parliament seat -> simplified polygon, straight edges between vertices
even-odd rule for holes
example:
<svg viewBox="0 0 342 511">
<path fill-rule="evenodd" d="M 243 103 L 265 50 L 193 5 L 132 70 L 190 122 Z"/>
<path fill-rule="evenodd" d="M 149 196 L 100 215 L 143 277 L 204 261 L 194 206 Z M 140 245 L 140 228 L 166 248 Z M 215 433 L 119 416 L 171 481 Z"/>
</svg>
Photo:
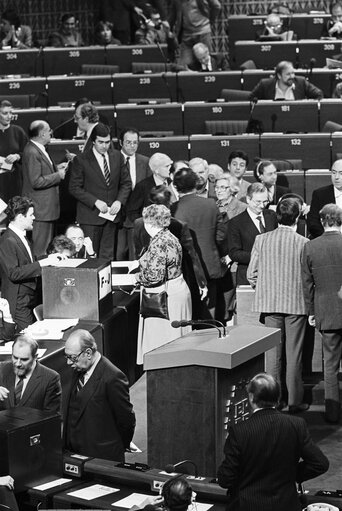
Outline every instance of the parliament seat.
<svg viewBox="0 0 342 511">
<path fill-rule="evenodd" d="M 36 96 L 33 94 L 24 94 L 20 95 L 14 94 L 9 94 L 7 95 L 0 95 L 0 102 L 4 100 L 7 100 L 11 102 L 14 108 L 23 109 L 34 108 L 36 105 Z"/>
<path fill-rule="evenodd" d="M 96 64 L 83 64 L 81 67 L 81 73 L 87 75 L 102 75 L 119 73 L 120 69 L 118 65 Z"/>
<path fill-rule="evenodd" d="M 168 71 L 172 70 L 171 69 L 170 64 L 163 62 L 132 62 L 132 73 L 160 73 Z"/>
<path fill-rule="evenodd" d="M 220 98 L 225 99 L 223 100 L 228 102 L 232 101 L 248 101 L 250 97 L 251 91 L 246 90 L 226 89 L 222 89 L 220 94 Z"/>
<path fill-rule="evenodd" d="M 234 135 L 246 133 L 248 122 L 247 120 L 219 120 L 217 121 L 205 121 L 205 125 L 206 133 L 216 135 Z"/>
</svg>

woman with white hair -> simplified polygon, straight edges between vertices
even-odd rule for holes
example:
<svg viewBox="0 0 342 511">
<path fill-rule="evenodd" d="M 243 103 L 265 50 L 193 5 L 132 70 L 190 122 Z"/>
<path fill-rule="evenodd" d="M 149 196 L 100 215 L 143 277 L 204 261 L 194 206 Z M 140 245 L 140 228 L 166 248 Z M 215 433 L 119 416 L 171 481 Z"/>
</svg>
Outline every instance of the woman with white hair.
<svg viewBox="0 0 342 511">
<path fill-rule="evenodd" d="M 160 293 L 166 290 L 169 319 L 164 319 L 157 317 L 150 317 L 144 318 L 140 316 L 138 339 L 137 363 L 142 364 L 144 354 L 173 340 L 192 330 L 189 326 L 176 329 L 171 326 L 171 321 L 190 320 L 192 315 L 190 291 L 182 275 L 182 248 L 178 240 L 168 229 L 171 218 L 170 210 L 165 205 L 153 204 L 144 209 L 142 214 L 145 228 L 151 239 L 147 251 L 139 258 L 139 272 L 133 275 L 137 282 L 150 293 Z"/>
</svg>

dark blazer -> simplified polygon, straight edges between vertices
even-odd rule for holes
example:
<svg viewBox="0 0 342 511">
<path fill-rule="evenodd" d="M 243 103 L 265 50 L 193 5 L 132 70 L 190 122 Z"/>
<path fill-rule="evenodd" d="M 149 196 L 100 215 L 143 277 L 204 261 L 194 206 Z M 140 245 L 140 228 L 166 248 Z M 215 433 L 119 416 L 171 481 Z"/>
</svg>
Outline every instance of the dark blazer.
<svg viewBox="0 0 342 511">
<path fill-rule="evenodd" d="M 214 199 L 199 197 L 194 193 L 180 197 L 179 201 L 171 205 L 171 213 L 177 219 L 188 224 L 194 242 L 196 251 L 200 256 L 203 267 L 206 273 L 206 278 L 215 279 L 222 277 L 222 269 L 220 261 L 221 251 L 221 246 L 223 246 L 226 236 L 226 225 L 223 220 L 223 218 L 216 205 Z"/>
<path fill-rule="evenodd" d="M 125 449 L 129 447 L 135 428 L 135 415 L 129 399 L 129 388 L 126 376 L 106 358 L 102 356 L 92 375 L 79 394 L 80 403 L 74 427 L 71 430 L 69 409 L 71 394 L 75 389 L 79 374 L 74 374 L 68 391 L 64 413 L 64 440 L 66 448 L 72 447 L 78 454 L 123 462 Z"/>
<path fill-rule="evenodd" d="M 105 224 L 106 220 L 98 216 L 99 212 L 95 205 L 96 200 L 102 200 L 109 206 L 116 200 L 120 201 L 123 206 L 125 204 L 131 190 L 131 180 L 123 160 L 122 156 L 118 150 L 112 150 L 108 151 L 110 172 L 111 176 L 111 185 L 107 186 L 104 176 L 95 156 L 91 148 L 74 159 L 72 166 L 69 187 L 69 191 L 77 200 L 77 220 L 80 224 L 97 225 Z M 120 221 L 120 211 L 113 222 L 116 223 Z"/>
<path fill-rule="evenodd" d="M 61 413 L 61 386 L 59 374 L 55 371 L 42 365 L 37 361 L 36 366 L 30 378 L 19 402 L 17 406 L 33 408 L 52 413 Z M 14 399 L 15 375 L 13 369 L 12 361 L 0 362 L 0 386 L 6 387 L 10 391 L 7 399 L 0 402 L 0 410 L 12 408 L 15 406 Z"/>
<path fill-rule="evenodd" d="M 229 70 L 230 68 L 229 64 L 224 54 L 222 53 L 218 53 L 216 54 L 211 54 L 210 57 L 211 65 L 212 69 L 211 71 L 203 70 L 201 64 L 198 60 L 194 61 L 190 66 L 189 64 L 189 69 L 193 71 L 204 72 L 211 72 Z"/>
<path fill-rule="evenodd" d="M 60 176 L 54 164 L 52 165 L 44 153 L 30 140 L 25 147 L 22 158 L 23 176 L 23 184 L 22 195 L 30 198 L 34 204 L 35 219 L 38 221 L 53 221 L 58 219 L 60 214 L 59 187 L 61 180 Z"/>
<path fill-rule="evenodd" d="M 138 153 L 137 152 L 135 156 L 136 160 L 136 187 L 138 183 L 151 176 L 151 170 L 149 166 L 149 159 L 148 157 Z M 130 228 L 133 227 L 133 222 L 127 218 L 127 211 L 130 210 L 130 211 L 134 209 L 134 203 L 131 202 L 132 198 L 133 191 L 132 191 L 127 201 L 124 209 L 124 213 L 126 218 L 125 220 L 124 227 Z M 134 197 L 133 200 L 134 202 Z"/>
<path fill-rule="evenodd" d="M 18 297 L 22 297 L 28 294 L 31 295 L 35 293 L 37 285 L 36 277 L 41 276 L 41 267 L 37 261 L 32 262 L 28 253 L 24 245 L 18 235 L 8 228 L 0 238 L 0 256 L 1 278 L 1 285 L 2 297 L 8 300 L 10 307 L 11 314 L 15 322 L 18 323 L 16 317 L 16 309 Z M 17 324 L 19 328 L 25 328 L 21 324 Z"/>
<path fill-rule="evenodd" d="M 298 511 L 302 509 L 297 493 L 296 484 L 315 477 L 327 471 L 329 466 L 329 461 L 314 443 L 311 438 L 304 419 L 279 412 L 273 409 L 269 408 L 257 411 L 247 420 L 231 427 L 224 449 L 225 458 L 218 470 L 218 481 L 221 486 L 228 489 L 229 500 L 227 510 L 232 511 Z"/>
<path fill-rule="evenodd" d="M 271 205 L 277 205 L 278 202 L 282 196 L 286 194 L 291 193 L 291 191 L 289 188 L 278 185 L 275 185 L 275 192 L 273 198 L 273 200 L 268 204 Z"/>
<path fill-rule="evenodd" d="M 316 239 L 310 241 L 305 245 L 302 258 L 302 276 L 304 291 L 305 304 L 307 308 L 307 314 L 315 316 L 316 326 L 319 330 L 333 330 L 342 329 L 342 301 L 341 297 L 342 277 L 342 236 L 340 232 L 336 231 L 329 231 L 324 233 Z"/>
<path fill-rule="evenodd" d="M 297 75 L 294 80 L 295 87 L 294 90 L 294 96 L 295 100 L 308 99 L 323 99 L 323 92 L 303 77 Z M 252 99 L 256 97 L 261 100 L 273 100 L 275 97 L 275 91 L 277 79 L 274 75 L 274 77 L 261 79 L 252 91 L 250 97 Z"/>
<path fill-rule="evenodd" d="M 8 341 L 12 340 L 15 334 L 16 328 L 16 324 L 14 323 L 10 323 L 3 320 L 2 321 L 2 326 L 0 326 L 0 342 L 3 341 Z"/>
<path fill-rule="evenodd" d="M 230 220 L 228 223 L 228 253 L 230 258 L 234 261 L 238 263 L 237 274 L 237 285 L 248 285 L 249 283 L 246 276 L 247 269 L 250 259 L 252 249 L 256 236 L 260 233 L 246 210 Z M 264 218 L 264 224 L 267 232 L 274 230 L 277 226 L 277 221 L 276 214 L 271 210 L 264 210 L 263 214 Z"/>
<path fill-rule="evenodd" d="M 319 236 L 323 233 L 323 228 L 319 218 L 319 212 L 323 207 L 325 205 L 331 203 L 336 204 L 333 184 L 327 186 L 314 190 L 312 196 L 310 210 L 307 216 L 307 223 L 309 232 L 311 238 L 315 238 Z"/>
<path fill-rule="evenodd" d="M 150 192 L 152 188 L 156 186 L 156 183 L 154 179 L 153 175 L 150 176 L 137 183 L 127 203 L 126 208 L 127 217 L 132 224 L 136 219 L 141 217 L 143 208 L 151 204 L 149 197 Z"/>
</svg>

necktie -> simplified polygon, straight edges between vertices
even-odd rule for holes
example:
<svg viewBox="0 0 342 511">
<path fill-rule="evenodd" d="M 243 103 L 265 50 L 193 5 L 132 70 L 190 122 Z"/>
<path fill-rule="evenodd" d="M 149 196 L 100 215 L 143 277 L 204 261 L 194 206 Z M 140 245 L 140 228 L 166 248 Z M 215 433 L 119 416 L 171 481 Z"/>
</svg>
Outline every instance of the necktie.
<svg viewBox="0 0 342 511">
<path fill-rule="evenodd" d="M 23 388 L 23 384 L 24 376 L 20 376 L 17 384 L 15 387 L 14 394 L 14 398 L 15 406 L 16 404 L 17 406 L 21 399 L 21 396 Z"/>
<path fill-rule="evenodd" d="M 85 373 L 82 373 L 79 377 L 77 383 L 77 392 L 78 392 L 83 389 L 84 385 L 84 383 Z"/>
<path fill-rule="evenodd" d="M 104 174 L 104 175 L 107 186 L 111 185 L 110 184 L 110 173 L 107 162 L 105 155 L 103 155 Z"/>
<path fill-rule="evenodd" d="M 261 216 L 260 215 L 256 217 L 258 219 L 259 223 L 259 227 L 260 233 L 265 233 L 266 231 L 266 230 L 262 222 Z"/>
<path fill-rule="evenodd" d="M 126 166 L 129 173 L 130 171 L 130 157 L 127 157 L 126 160 Z"/>
</svg>

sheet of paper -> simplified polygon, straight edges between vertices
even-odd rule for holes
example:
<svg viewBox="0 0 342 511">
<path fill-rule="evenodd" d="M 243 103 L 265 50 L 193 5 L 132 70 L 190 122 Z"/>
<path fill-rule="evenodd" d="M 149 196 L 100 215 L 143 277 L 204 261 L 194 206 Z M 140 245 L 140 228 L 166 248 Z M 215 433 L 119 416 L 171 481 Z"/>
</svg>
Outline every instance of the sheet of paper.
<svg viewBox="0 0 342 511">
<path fill-rule="evenodd" d="M 2 172 L 2 173 L 11 171 L 13 166 L 13 164 L 5 162 L 6 157 L 0 156 L 0 168 Z"/>
<path fill-rule="evenodd" d="M 77 258 L 73 259 L 71 258 L 67 258 L 69 259 L 61 260 L 54 264 L 54 266 L 59 267 L 75 268 L 79 266 L 87 260 L 85 259 L 81 259 Z"/>
<path fill-rule="evenodd" d="M 78 323 L 79 319 L 77 318 L 67 318 L 65 319 L 45 319 L 41 321 L 38 321 L 25 329 L 25 331 L 31 335 L 36 339 L 52 339 L 57 340 L 62 339 L 64 332 Z"/>
<path fill-rule="evenodd" d="M 116 506 L 123 507 L 128 509 L 132 507 L 133 505 L 140 506 L 146 499 L 147 498 L 152 496 L 150 495 L 138 493 L 132 493 L 132 494 L 122 499 L 111 504 L 112 506 Z"/>
<path fill-rule="evenodd" d="M 98 216 L 110 221 L 114 221 L 116 217 L 116 215 L 117 214 L 111 215 L 108 210 L 108 212 L 106 213 L 101 213 L 100 211 Z"/>
<path fill-rule="evenodd" d="M 190 505 L 188 508 L 189 511 L 192 509 L 193 509 L 197 511 L 206 511 L 210 509 L 210 508 L 214 506 L 212 504 L 208 504 L 202 503 L 196 501 L 195 503 L 194 501 L 194 505 Z"/>
<path fill-rule="evenodd" d="M 97 484 L 84 488 L 68 493 L 68 495 L 72 496 L 86 500 L 92 500 L 106 495 L 120 491 L 119 489 Z"/>
<path fill-rule="evenodd" d="M 48 349 L 38 348 L 37 355 L 38 359 L 39 359 L 44 355 L 47 350 Z"/>
<path fill-rule="evenodd" d="M 4 344 L 6 345 L 0 346 L 0 355 L 11 355 L 12 353 L 12 349 L 13 341 L 9 341 Z"/>
<path fill-rule="evenodd" d="M 48 489 L 53 488 L 72 481 L 72 479 L 63 478 L 59 478 L 59 479 L 54 480 L 44 484 L 39 485 L 33 488 L 35 489 L 43 491 Z"/>
<path fill-rule="evenodd" d="M 2 213 L 7 207 L 7 205 L 5 201 L 3 201 L 0 197 L 0 213 Z"/>
</svg>

